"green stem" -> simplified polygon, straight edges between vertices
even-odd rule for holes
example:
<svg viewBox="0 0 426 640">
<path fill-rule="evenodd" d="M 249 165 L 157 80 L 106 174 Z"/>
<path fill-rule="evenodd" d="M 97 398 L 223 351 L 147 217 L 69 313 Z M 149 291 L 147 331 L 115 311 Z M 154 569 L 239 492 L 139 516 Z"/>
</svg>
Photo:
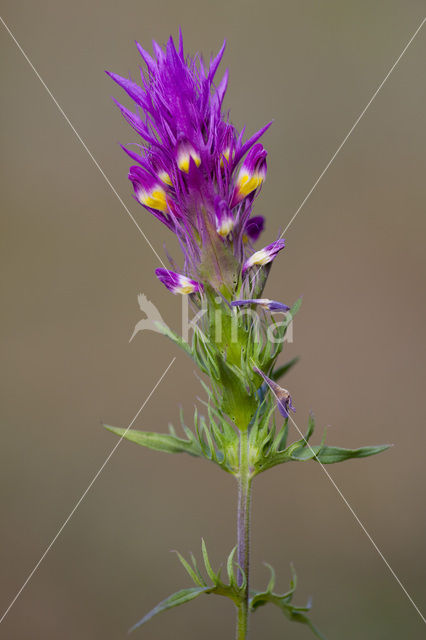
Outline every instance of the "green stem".
<svg viewBox="0 0 426 640">
<path fill-rule="evenodd" d="M 236 635 L 237 640 L 246 640 L 247 636 L 248 626 L 248 609 L 246 603 L 241 603 L 238 608 L 237 619 L 237 637 Z"/>
<path fill-rule="evenodd" d="M 238 563 L 244 573 L 246 579 L 244 589 L 240 603 L 238 607 L 237 626 L 237 640 L 247 640 L 249 608 L 248 602 L 249 596 L 249 563 L 250 541 L 250 516 L 251 494 L 251 480 L 249 464 L 248 432 L 243 430 L 240 434 L 240 464 L 238 480 L 238 498 L 237 549 Z M 238 573 L 238 585 L 241 587 L 243 583 L 243 575 L 240 570 Z"/>
</svg>

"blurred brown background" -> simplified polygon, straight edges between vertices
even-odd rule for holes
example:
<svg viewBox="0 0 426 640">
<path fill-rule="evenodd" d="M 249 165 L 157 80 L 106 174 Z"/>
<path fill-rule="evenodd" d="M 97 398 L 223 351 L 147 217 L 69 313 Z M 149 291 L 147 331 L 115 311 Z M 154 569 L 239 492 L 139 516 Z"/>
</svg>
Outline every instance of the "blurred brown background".
<svg viewBox="0 0 426 640">
<path fill-rule="evenodd" d="M 182 403 L 190 418 L 196 395 L 203 395 L 190 361 L 162 336 L 144 333 L 128 344 L 133 327 L 142 316 L 135 297 L 141 291 L 154 301 L 172 326 L 180 327 L 180 300 L 168 294 L 153 274 L 158 262 L 2 25 L 0 31 L 3 100 L 1 276 L 2 330 L 0 605 L 3 612 L 117 441 L 100 427 L 100 420 L 126 427 L 175 354 L 177 360 L 135 424 L 141 428 L 164 430 Z M 305 428 L 309 409 L 314 409 L 320 429 L 329 424 L 328 443 L 351 447 L 392 441 L 396 447 L 378 457 L 327 468 L 420 608 L 425 608 L 424 549 L 426 522 L 424 507 L 425 246 L 426 28 L 420 33 L 285 236 L 288 246 L 274 267 L 266 294 L 289 303 L 302 293 L 305 299 L 285 358 L 299 353 L 303 359 L 287 379 L 297 407 L 296 422 Z M 265 245 L 285 226 L 426 13 L 424 2 L 221 0 L 65 2 L 4 0 L 2 16 L 160 254 L 163 242 L 175 248 L 167 231 L 134 202 L 126 175 L 129 162 L 117 144 L 137 139 L 111 102 L 111 96 L 124 97 L 103 72 L 136 73 L 139 62 L 134 39 L 149 48 L 152 37 L 162 43 L 182 25 L 187 51 L 211 54 L 228 38 L 225 65 L 231 70 L 227 104 L 235 124 L 252 132 L 273 117 L 276 123 L 263 140 L 269 151 L 269 174 L 256 209 L 268 217 Z M 151 452 L 123 442 L 0 627 L 1 639 L 124 639 L 129 626 L 166 595 L 189 583 L 171 549 L 200 554 L 200 538 L 205 536 L 213 561 L 219 565 L 234 544 L 236 491 L 232 479 L 203 461 Z M 299 574 L 298 603 L 314 596 L 313 619 L 331 640 L 424 638 L 422 621 L 319 466 L 309 463 L 283 466 L 261 476 L 255 484 L 253 515 L 253 578 L 259 587 L 268 579 L 262 560 L 276 566 L 282 591 L 287 588 L 291 560 Z M 229 601 L 207 597 L 158 617 L 134 636 L 151 639 L 233 638 L 233 610 Z M 287 622 L 275 609 L 262 608 L 252 619 L 251 638 L 310 638 L 309 630 Z"/>
</svg>

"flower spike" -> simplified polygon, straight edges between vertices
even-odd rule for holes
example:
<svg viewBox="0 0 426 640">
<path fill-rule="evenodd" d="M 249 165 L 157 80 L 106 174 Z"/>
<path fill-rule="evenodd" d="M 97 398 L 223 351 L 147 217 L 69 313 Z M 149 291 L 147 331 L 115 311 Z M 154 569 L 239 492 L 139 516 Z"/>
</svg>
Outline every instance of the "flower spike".
<svg viewBox="0 0 426 640">
<path fill-rule="evenodd" d="M 269 125 L 260 129 L 252 136 L 244 141 L 244 131 L 238 132 L 222 109 L 228 78 L 227 70 L 220 80 L 214 81 L 225 47 L 207 65 L 200 56 L 190 57 L 185 55 L 181 31 L 176 45 L 171 37 L 164 49 L 153 41 L 153 56 L 136 44 L 146 68 L 140 84 L 131 79 L 108 72 L 111 77 L 136 104 L 133 111 L 116 102 L 120 111 L 140 137 L 136 152 L 124 149 L 135 163 L 130 169 L 129 177 L 133 184 L 136 199 L 175 234 L 184 254 L 183 274 L 191 280 L 218 291 L 222 288 L 232 294 L 238 281 L 238 273 L 251 251 L 251 243 L 257 239 L 263 227 L 263 219 L 259 216 L 251 218 L 254 198 L 266 175 L 266 151 L 258 141 Z"/>
</svg>

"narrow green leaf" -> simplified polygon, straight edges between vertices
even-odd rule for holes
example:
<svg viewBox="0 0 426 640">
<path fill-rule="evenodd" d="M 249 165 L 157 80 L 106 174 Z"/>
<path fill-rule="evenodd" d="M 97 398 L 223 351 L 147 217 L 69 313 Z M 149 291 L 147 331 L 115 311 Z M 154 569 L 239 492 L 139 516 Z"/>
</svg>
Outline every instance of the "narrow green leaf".
<svg viewBox="0 0 426 640">
<path fill-rule="evenodd" d="M 296 589 L 298 580 L 297 575 L 294 564 L 291 561 L 290 566 L 291 574 L 290 585 L 290 589 L 289 591 L 285 596 L 293 595 Z"/>
<path fill-rule="evenodd" d="M 289 428 L 289 421 L 287 417 L 284 422 L 283 426 L 277 434 L 275 440 L 273 450 L 275 452 L 281 452 L 285 449 L 287 441 Z"/>
<path fill-rule="evenodd" d="M 275 579 L 276 577 L 274 568 L 269 564 L 265 562 L 264 563 L 266 567 L 268 567 L 271 573 L 271 576 L 267 586 L 266 591 L 271 594 L 273 590 L 275 585 Z"/>
<path fill-rule="evenodd" d="M 292 451 L 290 455 L 291 460 L 301 461 L 305 461 L 310 460 L 318 455 L 322 448 L 322 445 L 312 446 L 309 445 L 305 446 L 301 446 Z"/>
<path fill-rule="evenodd" d="M 204 539 L 202 539 L 202 551 L 205 567 L 208 575 L 211 580 L 212 580 L 213 584 L 216 584 L 218 580 L 218 575 L 213 571 L 208 555 L 207 550 Z"/>
<path fill-rule="evenodd" d="M 148 432 L 131 429 L 118 428 L 107 425 L 102 425 L 107 429 L 115 434 L 139 445 L 155 450 L 170 453 L 179 453 L 184 452 L 194 456 L 202 456 L 202 452 L 196 442 L 183 439 L 170 434 L 163 434 L 152 432 Z"/>
<path fill-rule="evenodd" d="M 269 601 L 269 596 L 270 594 L 266 592 L 252 592 L 253 594 L 251 597 L 249 602 L 250 610 L 254 612 L 258 607 L 266 605 L 270 600 Z"/>
<path fill-rule="evenodd" d="M 299 297 L 288 312 L 288 315 L 290 315 L 292 319 L 293 319 L 296 314 L 299 310 L 301 306 L 302 302 L 302 297 Z"/>
<path fill-rule="evenodd" d="M 190 345 L 181 337 L 176 334 L 172 329 L 165 324 L 157 320 L 155 323 L 157 330 L 170 339 L 192 357 L 193 357 L 193 352 Z"/>
<path fill-rule="evenodd" d="M 271 374 L 271 378 L 275 381 L 277 381 L 285 375 L 286 375 L 291 368 L 298 362 L 300 358 L 296 357 L 294 358 L 283 365 L 279 367 L 274 371 Z"/>
<path fill-rule="evenodd" d="M 191 560 L 195 571 L 200 581 L 200 584 L 206 586 L 207 586 L 206 582 L 198 567 L 197 561 L 193 553 L 191 551 Z"/>
<path fill-rule="evenodd" d="M 321 640 L 326 640 L 325 636 L 315 627 L 309 618 L 305 613 L 302 613 L 301 608 L 294 607 L 291 605 L 282 602 L 278 605 L 289 620 L 305 624 L 308 626 L 315 636 Z M 306 608 L 303 609 L 306 610 Z"/>
<path fill-rule="evenodd" d="M 312 413 L 309 414 L 308 423 L 308 428 L 307 432 L 305 436 L 305 440 L 307 443 L 314 432 L 315 426 L 315 421 L 314 417 Z"/>
<path fill-rule="evenodd" d="M 244 592 L 245 589 L 247 584 L 247 580 L 246 573 L 239 563 L 235 563 L 239 571 L 239 575 L 241 575 L 242 579 L 241 585 L 238 588 L 238 584 L 230 585 L 236 587 L 241 591 Z"/>
<path fill-rule="evenodd" d="M 206 593 L 212 589 L 209 587 L 195 587 L 193 588 L 183 589 L 173 594 L 161 602 L 155 607 L 130 629 L 129 632 L 131 632 L 142 625 L 156 615 L 162 612 L 177 606 L 179 606 L 194 599 L 203 593 Z"/>
<path fill-rule="evenodd" d="M 324 464 L 336 463 L 342 461 L 352 458 L 359 458 L 366 457 L 377 454 L 388 449 L 393 445 L 385 444 L 387 445 L 369 446 L 356 449 L 349 449 L 327 446 L 323 446 L 317 455 L 315 459 Z"/>
<path fill-rule="evenodd" d="M 233 561 L 234 561 L 234 557 L 237 547 L 235 546 L 230 553 L 228 557 L 227 564 L 227 571 L 230 585 L 232 586 L 236 584 L 236 580 L 235 579 Z"/>
<path fill-rule="evenodd" d="M 315 422 L 312 412 L 309 416 L 308 423 L 308 428 L 306 433 L 302 438 L 290 445 L 292 451 L 295 446 L 295 445 L 299 445 L 303 447 L 306 447 L 309 440 L 313 434 L 314 432 L 315 426 Z"/>
<path fill-rule="evenodd" d="M 282 596 L 269 592 L 254 592 L 249 602 L 251 611 L 254 611 L 261 606 L 263 606 L 269 603 L 273 604 L 279 608 L 289 620 L 307 625 L 318 639 L 323 640 L 327 640 L 316 627 L 312 623 L 306 613 L 310 610 L 310 606 L 302 607 L 296 607 L 288 603 L 287 596 Z"/>
<path fill-rule="evenodd" d="M 207 443 L 208 453 L 207 457 L 212 460 L 216 462 L 217 462 L 216 450 L 214 444 L 212 436 L 209 428 L 206 424 L 205 427 L 204 432 Z"/>
<path fill-rule="evenodd" d="M 200 587 L 205 586 L 205 584 L 200 578 L 194 570 L 182 555 L 177 551 L 174 553 L 176 553 L 181 563 L 195 584 L 199 585 Z"/>
</svg>

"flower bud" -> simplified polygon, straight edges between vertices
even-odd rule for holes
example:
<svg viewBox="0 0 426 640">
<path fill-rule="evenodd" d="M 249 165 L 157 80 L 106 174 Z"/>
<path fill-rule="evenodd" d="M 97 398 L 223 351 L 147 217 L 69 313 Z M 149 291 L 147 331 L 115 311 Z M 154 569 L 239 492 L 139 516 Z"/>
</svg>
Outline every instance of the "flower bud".
<svg viewBox="0 0 426 640">
<path fill-rule="evenodd" d="M 245 242 L 250 239 L 253 243 L 257 240 L 264 229 L 265 221 L 263 216 L 254 216 L 248 220 L 245 226 L 243 238 Z"/>
</svg>

